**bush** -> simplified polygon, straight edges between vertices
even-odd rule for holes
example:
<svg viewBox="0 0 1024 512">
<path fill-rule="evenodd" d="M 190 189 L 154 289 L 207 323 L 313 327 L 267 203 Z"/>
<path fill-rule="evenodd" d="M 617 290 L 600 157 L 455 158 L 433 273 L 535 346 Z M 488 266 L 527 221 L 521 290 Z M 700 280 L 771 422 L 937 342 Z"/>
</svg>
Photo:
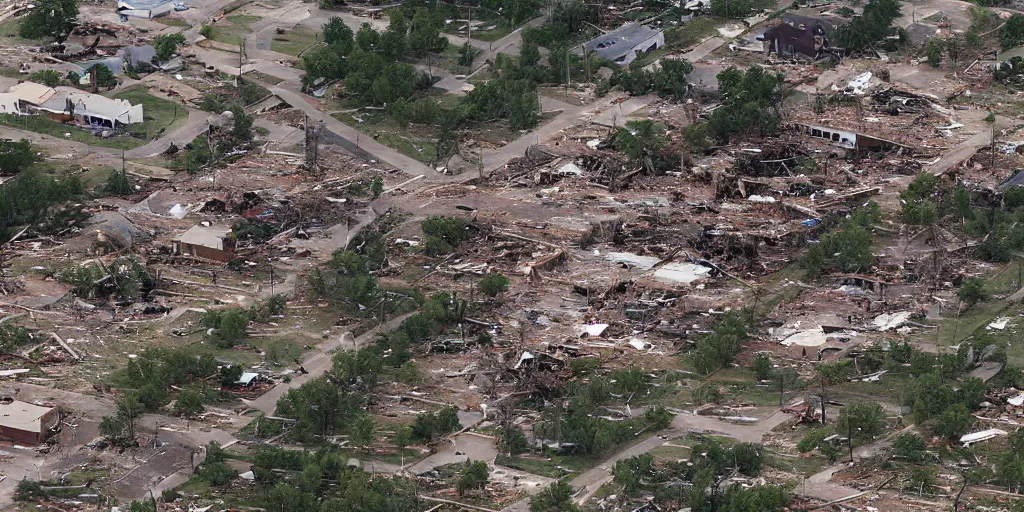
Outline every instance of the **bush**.
<svg viewBox="0 0 1024 512">
<path fill-rule="evenodd" d="M 63 79 L 59 71 L 47 69 L 35 72 L 30 76 L 30 80 L 34 82 L 40 83 L 49 87 L 56 87 L 62 85 Z"/>
<path fill-rule="evenodd" d="M 937 68 L 940 67 L 942 61 L 943 47 L 942 41 L 936 38 L 932 38 L 928 40 L 925 51 L 926 60 L 930 66 Z"/>
<path fill-rule="evenodd" d="M 872 440 L 884 430 L 884 412 L 880 404 L 860 402 L 848 405 L 841 409 L 836 429 L 840 433 L 852 433 L 853 438 L 859 440 Z"/>
<path fill-rule="evenodd" d="M 459 496 L 463 496 L 466 491 L 474 489 L 481 489 L 485 487 L 489 480 L 489 470 L 486 462 L 482 461 L 467 461 L 461 467 L 458 479 L 456 483 L 456 489 Z"/>
<path fill-rule="evenodd" d="M 230 348 L 245 340 L 248 335 L 246 330 L 249 319 L 248 312 L 241 308 L 236 307 L 223 310 L 210 310 L 203 317 L 202 322 L 207 327 L 213 329 L 211 337 L 220 348 Z"/>
<path fill-rule="evenodd" d="M 528 448 L 528 441 L 524 433 L 519 427 L 510 424 L 499 428 L 497 432 L 499 449 L 508 455 L 513 456 L 525 452 Z"/>
<path fill-rule="evenodd" d="M 6 139 L 0 139 L 0 173 L 11 175 L 18 173 L 35 162 L 39 159 L 35 150 L 27 139 L 21 139 L 17 141 Z"/>
<path fill-rule="evenodd" d="M 911 462 L 921 462 L 927 459 L 926 444 L 923 438 L 915 433 L 911 432 L 905 432 L 896 437 L 893 443 L 893 455 L 902 458 Z"/>
<path fill-rule="evenodd" d="M 489 297 L 494 297 L 508 290 L 510 281 L 507 277 L 499 273 L 490 273 L 478 282 L 478 288 L 480 292 Z"/>
<path fill-rule="evenodd" d="M 757 355 L 754 362 L 754 372 L 758 381 L 763 381 L 771 379 L 773 371 L 773 365 L 770 357 L 766 354 L 762 353 Z"/>
<path fill-rule="evenodd" d="M 200 35 L 208 39 L 212 37 L 213 33 L 213 27 L 209 25 L 203 24 L 200 29 L 199 32 Z"/>
<path fill-rule="evenodd" d="M 224 462 L 219 461 L 217 462 L 205 462 L 197 471 L 198 475 L 212 486 L 224 486 L 231 482 L 239 473 L 227 466 Z"/>
<path fill-rule="evenodd" d="M 975 419 L 966 405 L 962 403 L 956 403 L 950 407 L 946 408 L 936 420 L 934 428 L 935 434 L 951 441 L 959 440 L 960 436 L 967 432 L 975 422 Z"/>
<path fill-rule="evenodd" d="M 422 221 L 421 226 L 423 232 L 426 237 L 425 252 L 432 256 L 439 256 L 449 253 L 456 248 L 464 241 L 470 239 L 467 231 L 468 223 L 464 220 L 441 216 L 432 216 Z"/>
<path fill-rule="evenodd" d="M 975 277 L 964 279 L 957 293 L 958 298 L 967 305 L 968 308 L 972 307 L 979 302 L 986 300 L 988 297 L 988 293 L 985 289 L 984 280 Z"/>
<path fill-rule="evenodd" d="M 1004 24 L 1001 38 L 1002 46 L 1004 50 L 1010 49 L 1024 44 L 1024 15 L 1018 14 L 1013 14 Z"/>
<path fill-rule="evenodd" d="M 733 362 L 742 348 L 742 344 L 747 340 L 749 327 L 746 312 L 732 311 L 724 315 L 714 326 L 711 333 L 698 340 L 696 347 L 691 356 L 696 369 L 703 374 L 709 374 Z"/>
<path fill-rule="evenodd" d="M 174 413 L 179 416 L 190 417 L 196 416 L 204 411 L 203 401 L 203 397 L 200 393 L 190 390 L 183 390 L 178 396 L 174 406 Z"/>
<path fill-rule="evenodd" d="M 124 197 L 132 193 L 133 189 L 126 173 L 114 170 L 112 170 L 109 175 L 107 181 L 103 187 L 103 192 L 110 195 Z"/>
</svg>

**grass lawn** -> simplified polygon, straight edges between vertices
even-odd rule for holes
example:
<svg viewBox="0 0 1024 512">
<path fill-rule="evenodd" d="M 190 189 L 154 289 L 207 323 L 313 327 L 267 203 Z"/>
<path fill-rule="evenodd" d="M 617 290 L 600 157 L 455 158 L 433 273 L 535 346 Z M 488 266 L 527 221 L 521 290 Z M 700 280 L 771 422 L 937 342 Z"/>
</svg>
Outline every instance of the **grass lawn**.
<svg viewBox="0 0 1024 512">
<path fill-rule="evenodd" d="M 37 46 L 42 40 L 32 40 L 22 38 L 19 33 L 22 18 L 16 17 L 7 20 L 0 24 L 0 40 L 2 40 L 4 45 L 14 44 L 25 45 L 30 45 Z"/>
<path fill-rule="evenodd" d="M 240 44 L 243 37 L 250 32 L 249 25 L 261 19 L 260 17 L 249 15 L 229 15 L 216 24 L 211 26 L 212 32 L 210 39 L 223 43 L 236 46 Z"/>
<path fill-rule="evenodd" d="M 186 29 L 191 28 L 191 25 L 183 19 L 166 16 L 161 16 L 153 20 L 164 25 L 175 27 L 180 27 Z"/>
<path fill-rule="evenodd" d="M 248 77 L 258 81 L 272 85 L 276 85 L 284 81 L 283 79 L 270 75 L 262 73 L 258 71 L 250 71 L 243 74 L 244 77 Z M 266 93 L 269 94 L 269 91 Z"/>
<path fill-rule="evenodd" d="M 0 117 L 0 124 L 59 138 L 64 138 L 65 134 L 70 134 L 68 139 L 74 141 L 96 146 L 110 147 L 117 149 L 130 149 L 146 144 L 144 140 L 128 136 L 121 136 L 104 139 L 89 132 L 42 116 L 17 116 L 3 113 Z"/>
<path fill-rule="evenodd" d="M 414 133 L 410 128 L 402 126 L 385 113 L 379 112 L 364 113 L 362 124 L 355 120 L 351 114 L 341 113 L 332 115 L 338 120 L 353 127 L 361 132 L 376 138 L 379 143 L 397 150 L 407 156 L 428 164 L 432 163 L 436 156 L 436 139 L 433 133 L 434 129 L 426 130 L 422 133 Z"/>
<path fill-rule="evenodd" d="M 151 140 L 162 133 L 171 131 L 187 122 L 188 113 L 185 107 L 174 102 L 150 95 L 143 86 L 133 86 L 119 92 L 112 97 L 127 100 L 133 104 L 143 104 L 144 122 L 139 125 L 131 125 L 131 131 L 136 132 L 146 132 L 146 140 Z"/>
<path fill-rule="evenodd" d="M 921 342 L 936 343 L 941 346 L 957 345 L 963 340 L 979 330 L 984 330 L 987 325 L 997 317 L 1007 315 L 1010 304 L 1005 299 L 990 298 L 989 300 L 980 302 L 972 307 L 961 310 L 958 318 L 956 306 L 952 305 L 944 311 L 941 320 L 924 322 L 939 326 L 938 335 L 933 331 L 922 333 L 918 337 Z M 1010 262 L 993 268 L 987 276 L 982 276 L 985 282 L 985 290 L 991 295 L 1008 295 L 1012 293 L 1012 284 L 1018 275 L 1018 262 Z"/>
<path fill-rule="evenodd" d="M 512 457 L 508 457 L 500 454 L 495 461 L 496 464 L 541 476 L 556 478 L 560 478 L 567 475 L 577 475 L 594 467 L 606 457 L 601 455 L 551 455 L 524 454 Z M 621 447 L 617 447 L 613 450 L 609 450 L 609 453 L 613 453 Z"/>
<path fill-rule="evenodd" d="M 665 45 L 651 52 L 638 56 L 639 66 L 643 66 L 655 61 L 672 51 L 687 48 L 697 44 L 707 38 L 717 34 L 717 28 L 728 21 L 724 19 L 710 16 L 700 16 L 677 27 L 671 28 L 665 31 Z"/>
<path fill-rule="evenodd" d="M 293 56 L 297 56 L 311 46 L 319 42 L 319 33 L 300 25 L 299 25 L 283 34 L 275 34 L 271 43 L 271 50 L 277 52 Z"/>
<path fill-rule="evenodd" d="M 460 55 L 461 46 L 450 45 L 440 54 L 434 58 L 434 65 L 441 68 L 450 73 L 456 75 L 465 75 L 470 73 L 470 67 L 460 65 L 458 62 Z"/>
</svg>

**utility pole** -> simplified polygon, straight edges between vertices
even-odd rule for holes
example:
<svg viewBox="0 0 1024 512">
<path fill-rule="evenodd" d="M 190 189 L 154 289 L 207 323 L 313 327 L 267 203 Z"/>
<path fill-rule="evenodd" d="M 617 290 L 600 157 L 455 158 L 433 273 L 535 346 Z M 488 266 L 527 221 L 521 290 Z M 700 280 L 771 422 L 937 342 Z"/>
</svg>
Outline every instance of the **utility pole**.
<svg viewBox="0 0 1024 512">
<path fill-rule="evenodd" d="M 244 38 L 241 38 L 239 45 L 239 72 L 237 81 L 236 86 L 241 86 L 242 78 L 242 69 L 245 57 L 246 51 L 246 43 Z"/>
<path fill-rule="evenodd" d="M 566 50 L 566 79 L 565 94 L 568 99 L 568 90 L 570 83 L 571 79 L 570 70 L 570 50 Z"/>
<path fill-rule="evenodd" d="M 467 33 L 467 43 L 472 47 L 471 41 L 472 39 L 472 7 L 468 7 L 469 15 L 468 14 Z"/>
</svg>

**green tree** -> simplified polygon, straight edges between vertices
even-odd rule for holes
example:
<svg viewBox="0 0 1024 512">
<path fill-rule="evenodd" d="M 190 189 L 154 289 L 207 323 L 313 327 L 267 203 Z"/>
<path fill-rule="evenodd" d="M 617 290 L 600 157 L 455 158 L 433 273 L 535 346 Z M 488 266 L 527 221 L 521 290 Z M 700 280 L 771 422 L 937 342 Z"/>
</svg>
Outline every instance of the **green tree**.
<svg viewBox="0 0 1024 512">
<path fill-rule="evenodd" d="M 62 85 L 64 78 L 59 71 L 47 69 L 45 70 L 41 70 L 34 73 L 30 76 L 30 80 L 34 82 L 40 83 L 49 87 L 56 87 Z"/>
<path fill-rule="evenodd" d="M 103 417 L 99 426 L 100 433 L 113 443 L 118 444 L 124 443 L 129 444 L 134 443 L 137 422 L 144 411 L 143 406 L 135 392 L 128 392 L 115 402 L 115 411 L 114 415 Z"/>
<path fill-rule="evenodd" d="M 9 175 L 18 173 L 35 162 L 39 159 L 35 150 L 27 139 L 22 139 L 16 141 L 9 139 L 0 139 L 0 173 Z"/>
<path fill-rule="evenodd" d="M 497 434 L 498 436 L 498 445 L 500 450 L 509 456 L 513 456 L 525 452 L 528 448 L 528 441 L 522 430 L 518 427 L 511 424 L 499 427 Z"/>
<path fill-rule="evenodd" d="M 341 45 L 334 48 L 345 50 L 341 53 L 346 54 L 352 49 L 354 35 L 343 19 L 337 16 L 333 16 L 322 26 L 323 40 L 328 46 Z"/>
<path fill-rule="evenodd" d="M 826 421 L 826 412 L 827 392 L 829 387 L 833 386 L 846 381 L 847 377 L 853 373 L 853 365 L 851 360 L 846 359 L 822 364 L 817 367 L 817 380 L 820 386 L 821 392 L 820 400 L 821 412 L 821 421 L 824 425 Z"/>
<path fill-rule="evenodd" d="M 638 495 L 641 490 L 645 488 L 645 482 L 651 482 L 655 476 L 654 459 L 650 453 L 644 453 L 633 457 L 622 459 L 616 462 L 612 470 L 613 478 L 615 483 L 621 485 L 623 494 L 628 497 L 634 497 Z"/>
<path fill-rule="evenodd" d="M 456 482 L 456 489 L 460 497 L 464 495 L 466 491 L 476 489 L 483 489 L 489 481 L 489 470 L 486 462 L 482 461 L 471 461 L 467 460 L 460 469 L 458 478 Z"/>
<path fill-rule="evenodd" d="M 840 27 L 836 32 L 835 40 L 849 53 L 862 51 L 870 47 L 874 43 L 878 42 L 894 33 L 893 22 L 900 17 L 901 6 L 897 0 L 871 0 L 864 6 L 862 15 L 855 17 L 848 23 Z"/>
<path fill-rule="evenodd" d="M 1019 46 L 1024 45 L 1024 15 L 1020 14 L 1013 14 L 1005 23 L 1003 27 L 1001 40 L 1002 48 L 1006 50 Z"/>
<path fill-rule="evenodd" d="M 204 411 L 203 400 L 203 395 L 190 389 L 186 389 L 179 393 L 174 406 L 174 413 L 179 416 L 190 417 L 196 416 Z"/>
<path fill-rule="evenodd" d="M 714 325 L 711 332 L 698 340 L 695 349 L 690 355 L 696 370 L 704 374 L 709 374 L 733 362 L 742 349 L 742 345 L 748 338 L 749 325 L 748 316 L 745 311 L 731 311 L 722 316 L 720 320 Z"/>
<path fill-rule="evenodd" d="M 112 195 L 122 197 L 130 195 L 133 191 L 130 180 L 128 178 L 126 172 L 122 171 L 112 170 L 108 176 L 107 180 L 103 187 L 103 192 Z"/>
<path fill-rule="evenodd" d="M 29 39 L 38 39 L 46 37 L 52 37 L 61 41 L 65 39 L 77 23 L 77 18 L 79 13 L 77 0 L 41 0 L 35 3 L 35 8 L 31 10 L 22 19 L 19 31 L 21 37 Z"/>
<path fill-rule="evenodd" d="M 968 309 L 980 302 L 988 299 L 988 293 L 985 289 L 985 284 L 983 279 L 974 277 L 964 279 L 957 293 L 959 300 L 966 304 Z"/>
<path fill-rule="evenodd" d="M 231 139 L 235 145 L 245 145 L 252 141 L 253 136 L 252 129 L 255 117 L 245 112 L 244 105 L 236 104 L 231 107 L 231 110 L 233 119 L 231 135 Z"/>
<path fill-rule="evenodd" d="M 769 355 L 761 352 L 755 358 L 753 367 L 757 381 L 763 381 L 771 379 L 773 372 L 773 364 Z"/>
<path fill-rule="evenodd" d="M 971 428 L 975 422 L 975 419 L 965 404 L 961 403 L 956 403 L 951 406 L 947 407 L 936 419 L 934 427 L 935 434 L 949 440 L 953 441 L 957 440 Z"/>
<path fill-rule="evenodd" d="M 617 129 L 613 142 L 615 149 L 625 154 L 631 161 L 641 163 L 648 161 L 658 153 L 662 151 L 667 142 L 664 135 L 666 130 L 651 120 L 641 120 L 637 121 L 630 121 L 624 126 Z"/>
<path fill-rule="evenodd" d="M 101 64 L 96 64 L 89 69 L 96 69 L 96 78 L 97 86 L 103 88 L 111 88 L 116 87 L 118 83 L 117 79 L 112 70 L 105 65 Z"/>
<path fill-rule="evenodd" d="M 247 311 L 237 307 L 224 310 L 211 310 L 204 315 L 203 322 L 206 327 L 213 329 L 213 338 L 219 347 L 230 348 L 245 340 L 248 335 L 246 331 L 249 319 Z"/>
<path fill-rule="evenodd" d="M 1007 437 L 1009 448 L 996 456 L 995 470 L 996 480 L 999 484 L 1003 485 L 1015 492 L 1019 492 L 1024 486 L 1024 429 L 1018 429 L 1009 434 L 1008 439 Z"/>
<path fill-rule="evenodd" d="M 383 192 L 384 188 L 384 179 L 378 176 L 372 180 L 370 187 L 372 198 L 375 199 L 379 198 Z"/>
<path fill-rule="evenodd" d="M 542 56 L 536 43 L 524 43 L 520 52 L 519 58 L 521 67 L 534 67 L 539 63 Z"/>
<path fill-rule="evenodd" d="M 159 61 L 163 62 L 169 60 L 176 53 L 178 45 L 185 43 L 184 35 L 180 33 L 174 33 L 170 34 L 160 34 L 153 38 L 152 45 L 156 51 L 156 56 Z"/>
<path fill-rule="evenodd" d="M 841 409 L 836 429 L 841 434 L 847 433 L 851 435 L 853 440 L 866 441 L 872 440 L 882 432 L 885 426 L 883 409 L 880 405 L 873 403 L 859 402 L 848 405 Z"/>
<path fill-rule="evenodd" d="M 508 290 L 510 281 L 507 277 L 499 273 L 490 273 L 478 282 L 478 288 L 480 292 L 489 297 L 495 297 Z"/>
<path fill-rule="evenodd" d="M 572 498 L 574 491 L 570 485 L 563 481 L 556 481 L 532 497 L 530 499 L 530 512 L 579 512 L 579 508 L 572 502 Z"/>
<path fill-rule="evenodd" d="M 424 58 L 430 53 L 438 53 L 444 51 L 448 44 L 448 39 L 440 35 L 440 31 L 443 21 L 439 16 L 434 16 L 428 8 L 420 7 L 416 9 L 410 24 L 408 39 L 408 46 L 411 56 L 415 58 Z"/>
<path fill-rule="evenodd" d="M 350 439 L 354 445 L 360 448 L 365 449 L 373 444 L 377 437 L 376 423 L 370 415 L 363 414 L 353 423 L 350 434 Z"/>
<path fill-rule="evenodd" d="M 893 455 L 912 462 L 921 462 L 927 459 L 926 444 L 923 438 L 919 435 L 913 432 L 904 432 L 896 437 L 893 442 Z"/>
<path fill-rule="evenodd" d="M 363 400 L 354 394 L 342 395 L 337 387 L 324 378 L 316 378 L 297 388 L 290 390 L 278 400 L 276 415 L 297 420 L 292 429 L 293 436 L 301 440 L 306 440 L 327 435 L 333 432 L 343 425 L 344 420 L 352 418 L 355 412 L 360 410 Z"/>
<path fill-rule="evenodd" d="M 733 136 L 745 134 L 755 134 L 760 137 L 772 135 L 778 132 L 781 119 L 782 86 L 785 78 L 781 73 L 771 72 L 760 66 L 752 66 L 744 72 L 732 66 L 717 75 L 719 89 L 723 96 L 722 105 L 716 109 L 707 123 L 709 135 L 723 143 Z"/>
<path fill-rule="evenodd" d="M 925 52 L 926 58 L 929 65 L 936 68 L 940 67 L 941 65 L 943 50 L 944 46 L 942 41 L 936 38 L 932 38 L 927 41 Z"/>
</svg>

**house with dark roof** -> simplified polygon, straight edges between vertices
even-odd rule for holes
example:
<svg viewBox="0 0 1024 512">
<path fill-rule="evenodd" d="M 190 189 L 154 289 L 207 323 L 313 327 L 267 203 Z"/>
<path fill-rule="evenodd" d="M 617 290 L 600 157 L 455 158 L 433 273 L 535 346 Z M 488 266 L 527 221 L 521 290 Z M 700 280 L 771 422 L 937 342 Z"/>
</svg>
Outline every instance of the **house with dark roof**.
<svg viewBox="0 0 1024 512">
<path fill-rule="evenodd" d="M 802 55 L 815 59 L 824 55 L 829 47 L 825 29 L 835 28 L 835 24 L 826 19 L 803 16 L 785 16 L 780 23 L 766 30 L 758 39 L 766 42 L 766 50 L 768 54 L 775 53 L 781 56 L 789 56 Z"/>
</svg>

